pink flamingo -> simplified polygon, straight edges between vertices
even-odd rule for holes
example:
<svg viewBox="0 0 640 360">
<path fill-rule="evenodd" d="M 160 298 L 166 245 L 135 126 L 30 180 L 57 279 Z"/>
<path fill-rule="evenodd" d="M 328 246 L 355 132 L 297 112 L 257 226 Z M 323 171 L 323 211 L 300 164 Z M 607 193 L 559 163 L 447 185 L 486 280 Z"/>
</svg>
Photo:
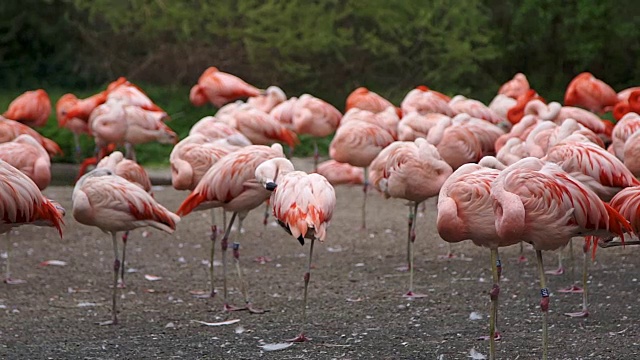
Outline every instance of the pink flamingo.
<svg viewBox="0 0 640 360">
<path fill-rule="evenodd" d="M 629 221 L 633 230 L 634 234 L 640 233 L 640 217 L 637 210 L 640 208 L 640 186 L 631 186 L 622 190 L 613 197 L 610 202 L 611 207 L 617 210 L 623 217 Z M 606 247 L 629 244 L 638 244 L 638 241 L 632 242 L 625 242 L 623 237 L 621 237 L 622 243 L 606 242 L 600 246 Z"/>
<path fill-rule="evenodd" d="M 437 113 L 429 113 L 422 115 L 417 112 L 412 112 L 404 115 L 397 125 L 398 140 L 403 141 L 413 141 L 418 138 L 426 138 L 430 130 L 443 118 L 449 118 L 448 116 Z"/>
<path fill-rule="evenodd" d="M 543 160 L 558 164 L 562 169 L 591 190 L 602 200 L 608 202 L 616 194 L 627 187 L 640 185 L 640 183 L 626 166 L 616 157 L 601 147 L 592 143 L 579 134 L 573 134 L 549 149 L 548 153 Z M 587 280 L 588 250 L 591 245 L 589 241 L 585 240 L 583 256 L 583 289 L 574 285 L 560 291 L 564 292 L 583 293 L 583 306 L 580 312 L 565 314 L 571 317 L 588 317 Z"/>
<path fill-rule="evenodd" d="M 345 113 L 340 122 L 341 126 L 352 121 L 359 121 L 366 122 L 377 125 L 386 131 L 396 140 L 398 135 L 397 130 L 400 119 L 395 111 L 392 107 L 390 107 L 380 112 L 374 113 L 369 111 L 356 108 L 351 109 Z"/>
<path fill-rule="evenodd" d="M 295 130 L 293 123 L 293 113 L 295 105 L 298 99 L 297 97 L 291 97 L 285 101 L 275 106 L 269 113 L 272 116 L 285 127 L 291 130 Z"/>
<path fill-rule="evenodd" d="M 436 126 L 430 130 L 426 139 L 430 143 L 436 146 L 441 156 L 454 170 L 466 163 L 475 162 L 479 161 L 483 155 L 483 149 L 482 144 L 472 131 L 467 126 L 452 126 L 452 120 L 445 118 L 440 120 Z"/>
<path fill-rule="evenodd" d="M 421 114 L 424 114 L 434 112 L 443 114 L 451 117 L 457 114 L 449 105 L 450 98 L 438 92 L 431 90 L 425 86 L 418 86 L 418 87 L 408 92 L 405 96 L 401 103 L 402 114 L 406 114 L 415 111 Z"/>
<path fill-rule="evenodd" d="M 116 307 L 119 271 L 121 263 L 119 259 L 118 246 L 116 236 L 118 231 L 127 231 L 142 227 L 150 226 L 168 233 L 173 233 L 180 218 L 162 206 L 147 192 L 142 187 L 114 174 L 111 170 L 104 168 L 97 168 L 82 176 L 75 186 L 72 197 L 73 211 L 73 216 L 79 223 L 90 226 L 95 226 L 104 232 L 111 233 L 114 253 L 114 269 L 112 300 L 112 317 L 110 321 L 101 322 L 100 325 L 117 325 L 117 312 Z"/>
<path fill-rule="evenodd" d="M 51 165 L 49 155 L 39 142 L 31 136 L 26 134 L 21 134 L 12 141 L 4 143 L 0 143 L 0 158 L 21 171 L 31 179 L 37 186 L 39 190 L 43 190 L 51 183 Z"/>
<path fill-rule="evenodd" d="M 323 100 L 308 94 L 302 94 L 293 106 L 292 122 L 294 131 L 299 135 L 306 134 L 313 136 L 314 150 L 314 170 L 317 169 L 319 156 L 317 142 L 317 138 L 325 137 L 330 135 L 335 132 L 341 121 L 342 115 L 334 106 Z"/>
<path fill-rule="evenodd" d="M 250 211 L 254 209 L 267 200 L 271 194 L 255 180 L 255 171 L 259 164 L 273 158 L 284 157 L 282 145 L 276 143 L 270 147 L 262 145 L 250 145 L 222 157 L 207 171 L 193 191 L 183 202 L 176 213 L 181 216 L 185 216 L 195 210 L 203 210 L 221 207 L 225 210 L 233 213 L 221 242 L 223 265 L 223 295 L 224 307 L 226 311 L 243 310 L 258 313 L 264 312 L 251 306 L 247 292 L 243 291 L 245 307 L 240 308 L 231 306 L 227 303 L 226 254 L 228 246 L 228 238 L 236 216 L 240 219 L 240 228 L 242 228 L 242 221 Z M 238 249 L 234 248 L 234 257 L 237 264 L 239 260 Z M 211 276 L 212 290 L 214 280 Z M 214 268 L 210 267 L 211 274 Z M 214 251 L 212 246 L 212 257 Z M 212 297 L 216 294 L 212 293 Z"/>
<path fill-rule="evenodd" d="M 143 90 L 123 77 L 110 84 L 107 90 L 108 93 L 105 101 L 116 100 L 128 105 L 136 106 L 148 111 L 160 112 L 164 112 L 164 110 L 154 103 Z M 168 120 L 168 117 L 165 113 L 165 118 L 162 120 Z"/>
<path fill-rule="evenodd" d="M 640 114 L 632 112 L 625 115 L 617 122 L 612 131 L 611 138 L 612 136 L 611 150 L 619 159 L 624 160 L 624 147 L 627 140 L 629 138 L 640 129 Z"/>
<path fill-rule="evenodd" d="M 287 96 L 282 89 L 276 86 L 269 86 L 265 91 L 265 93 L 257 96 L 249 97 L 247 100 L 247 104 L 257 109 L 268 113 L 275 107 L 283 102 L 287 100 Z"/>
<path fill-rule="evenodd" d="M 41 89 L 31 91 L 27 91 L 12 101 L 7 110 L 3 115 L 4 117 L 24 123 L 32 127 L 40 127 L 45 126 L 51 112 L 51 102 L 48 95 L 45 90 Z"/>
<path fill-rule="evenodd" d="M 41 135 L 36 131 L 28 126 L 13 120 L 7 119 L 0 116 L 0 143 L 8 142 L 23 134 L 29 135 L 38 141 L 47 151 L 51 156 L 61 154 L 63 153 L 57 143 Z"/>
<path fill-rule="evenodd" d="M 296 133 L 282 125 L 273 117 L 267 113 L 252 107 L 246 104 L 242 104 L 237 108 L 226 115 L 226 117 L 217 114 L 216 116 L 221 122 L 224 118 L 228 121 L 228 125 L 236 129 L 248 138 L 253 144 L 260 145 L 269 145 L 278 142 L 283 142 L 292 148 L 299 143 Z"/>
<path fill-rule="evenodd" d="M 530 85 L 525 75 L 521 73 L 516 73 L 512 79 L 504 83 L 498 90 L 498 94 L 504 95 L 515 99 L 524 94 L 530 89 Z"/>
<path fill-rule="evenodd" d="M 190 91 L 190 100 L 194 106 L 204 106 L 208 101 L 218 108 L 227 103 L 242 98 L 259 96 L 262 92 L 257 88 L 234 75 L 220 71 L 215 67 L 208 67 L 200 77 L 197 84 L 192 87 Z"/>
<path fill-rule="evenodd" d="M 448 103 L 453 110 L 459 114 L 467 114 L 472 117 L 488 121 L 493 124 L 499 124 L 505 120 L 483 103 L 477 100 L 467 98 L 461 95 L 456 95 Z"/>
<path fill-rule="evenodd" d="M 105 168 L 109 170 L 114 174 L 124 178 L 132 183 L 137 185 L 147 192 L 153 195 L 152 192 L 152 185 L 146 170 L 140 165 L 134 161 L 129 159 L 125 159 L 124 155 L 119 151 L 115 151 L 99 161 L 95 168 Z M 125 287 L 124 277 L 126 264 L 125 261 L 126 251 L 126 247 L 130 231 L 126 230 L 122 237 L 123 244 L 120 273 L 119 286 L 123 288 Z"/>
<path fill-rule="evenodd" d="M 359 87 L 351 92 L 348 96 L 346 100 L 345 112 L 346 112 L 353 108 L 357 108 L 362 110 L 366 110 L 375 113 L 383 111 L 389 107 L 395 108 L 396 112 L 399 117 L 402 117 L 402 110 L 399 108 L 394 106 L 390 101 L 365 87 Z"/>
<path fill-rule="evenodd" d="M 290 161 L 284 158 L 276 158 L 265 161 L 255 169 L 255 177 L 264 188 L 272 192 L 270 201 L 272 205 L 273 213 L 280 225 L 303 245 L 305 237 L 311 240 L 307 271 L 304 275 L 304 288 L 301 330 L 299 336 L 288 341 L 295 342 L 303 342 L 309 340 L 305 335 L 307 297 L 314 243 L 316 239 L 323 243 L 326 236 L 326 232 L 336 206 L 336 196 L 333 186 L 322 176 L 318 174 L 309 174 L 299 171 L 294 171 L 294 166 Z"/>
<path fill-rule="evenodd" d="M 410 298 L 424 297 L 425 295 L 413 293 L 413 273 L 414 269 L 413 254 L 413 246 L 416 237 L 415 232 L 416 222 L 414 218 L 418 211 L 418 207 L 420 203 L 438 194 L 443 183 L 453 172 L 452 168 L 441 156 L 435 146 L 429 143 L 424 139 L 416 139 L 416 142 L 396 142 L 385 148 L 371 164 L 371 182 L 387 197 L 406 199 L 412 203 L 414 210 L 409 213 L 408 256 L 408 268 L 410 273 L 409 290 L 404 296 Z"/>
<path fill-rule="evenodd" d="M 394 140 L 391 134 L 379 126 L 374 124 L 357 120 L 341 125 L 337 130 L 329 146 L 329 153 L 331 158 L 339 162 L 351 164 L 350 165 L 364 168 L 364 179 L 362 213 L 362 229 L 366 229 L 366 202 L 369 183 L 368 180 L 368 172 L 367 168 L 382 149 L 391 144 Z"/>
<path fill-rule="evenodd" d="M 489 168 L 479 164 L 465 164 L 456 170 L 444 183 L 441 188 L 438 199 L 437 229 L 440 236 L 443 240 L 453 243 L 470 240 L 477 246 L 489 248 L 491 252 L 491 265 L 493 284 L 490 294 L 491 304 L 489 341 L 490 339 L 490 359 L 495 359 L 495 341 L 502 338 L 496 326 L 498 310 L 498 300 L 500 291 L 499 282 L 502 268 L 498 252 L 499 247 L 506 247 L 520 242 L 519 238 L 510 238 L 502 239 L 497 235 L 493 207 L 493 201 L 490 195 L 491 183 L 500 175 L 500 170 Z"/>
<path fill-rule="evenodd" d="M 592 73 L 584 72 L 577 75 L 568 85 L 565 94 L 564 101 L 564 105 L 569 106 L 579 106 L 596 113 L 603 113 L 613 107 L 618 101 L 617 93 L 607 84 L 593 76 Z"/>
<path fill-rule="evenodd" d="M 503 120 L 508 120 L 507 115 L 509 110 L 517 104 L 517 99 L 501 94 L 497 94 L 492 100 L 489 104 L 488 107 Z"/>
<path fill-rule="evenodd" d="M 501 239 L 517 239 L 532 244 L 536 251 L 540 281 L 542 299 L 540 305 L 543 312 L 543 359 L 547 359 L 548 347 L 548 335 L 547 314 L 549 306 L 549 291 L 546 286 L 545 274 L 542 259 L 542 250 L 555 250 L 567 244 L 572 237 L 589 235 L 602 236 L 612 234 L 623 235 L 623 231 L 632 231 L 629 223 L 619 213 L 604 202 L 590 189 L 572 177 L 556 164 L 529 157 L 522 160 L 504 169 L 491 185 L 496 231 Z"/>
<path fill-rule="evenodd" d="M 55 227 L 62 238 L 62 228 L 65 211 L 59 204 L 44 197 L 35 183 L 25 174 L 8 163 L 0 159 L 0 233 L 7 233 L 7 251 L 6 270 L 4 282 L 8 284 L 19 284 L 25 281 L 11 278 L 9 256 L 12 243 L 8 240 L 9 232 L 12 228 L 27 224 L 41 226 Z"/>
<path fill-rule="evenodd" d="M 349 185 L 360 185 L 364 184 L 364 173 L 363 168 L 353 166 L 346 163 L 341 163 L 334 160 L 328 160 L 319 164 L 316 170 L 317 173 L 323 176 L 334 186 L 346 184 Z"/>
</svg>

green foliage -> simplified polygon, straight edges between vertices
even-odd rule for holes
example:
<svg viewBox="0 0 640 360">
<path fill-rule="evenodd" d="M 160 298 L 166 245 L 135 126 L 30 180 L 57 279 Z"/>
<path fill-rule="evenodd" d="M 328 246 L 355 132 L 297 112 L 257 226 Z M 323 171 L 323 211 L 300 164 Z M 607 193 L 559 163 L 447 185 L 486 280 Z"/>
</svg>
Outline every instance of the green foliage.
<svg viewBox="0 0 640 360">
<path fill-rule="evenodd" d="M 290 97 L 309 92 L 343 109 L 346 96 L 356 87 L 366 86 L 398 104 L 408 91 L 418 85 L 425 85 L 450 95 L 460 94 L 489 102 L 501 84 L 518 72 L 525 73 L 533 87 L 548 100 L 563 100 L 565 86 L 578 72 L 589 71 L 618 90 L 637 84 L 640 73 L 640 19 L 634 11 L 635 1 L 543 0 L 460 0 L 454 3 L 444 0 L 215 0 L 140 0 L 122 1 L 100 0 L 25 0 L 0 2 L 0 79 L 4 89 L 0 94 L 0 106 L 27 89 L 46 88 L 55 100 L 66 91 L 83 96 L 93 94 L 118 77 L 123 75 L 141 86 L 175 118 L 170 124 L 184 137 L 189 126 L 201 117 L 216 112 L 212 106 L 196 109 L 187 102 L 188 89 L 208 66 L 216 66 L 262 88 L 278 84 Z M 71 133 L 57 128 L 53 120 L 41 131 L 63 144 L 66 162 L 72 158 Z M 153 162 L 166 161 L 170 146 L 149 145 L 140 148 L 140 160 Z M 304 141 L 296 153 L 308 154 L 313 150 L 310 142 Z M 84 153 L 91 154 L 91 141 L 87 139 L 82 141 Z M 330 141 L 323 139 L 321 149 Z"/>
</svg>

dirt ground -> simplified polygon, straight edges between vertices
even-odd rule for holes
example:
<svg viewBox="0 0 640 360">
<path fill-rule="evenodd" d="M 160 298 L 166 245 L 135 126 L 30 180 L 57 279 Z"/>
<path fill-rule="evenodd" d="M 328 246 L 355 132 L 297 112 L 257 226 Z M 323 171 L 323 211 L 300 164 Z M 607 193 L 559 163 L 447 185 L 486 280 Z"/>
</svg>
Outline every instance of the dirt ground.
<svg viewBox="0 0 640 360">
<path fill-rule="evenodd" d="M 368 201 L 368 231 L 359 231 L 362 190 L 358 187 L 337 187 L 337 209 L 325 243 L 315 245 L 310 285 L 307 333 L 313 340 L 278 351 L 264 351 L 262 344 L 279 343 L 298 334 L 301 315 L 303 278 L 310 245 L 302 246 L 282 229 L 271 224 L 263 228 L 260 208 L 246 218 L 240 258 L 255 306 L 271 310 L 261 316 L 244 312 L 227 313 L 222 310 L 222 269 L 218 247 L 215 262 L 217 297 L 206 299 L 194 297 L 190 291 L 208 288 L 209 212 L 195 213 L 183 218 L 173 236 L 151 229 L 144 238 L 142 230 L 133 231 L 129 239 L 127 287 L 121 291 L 118 326 L 99 326 L 95 323 L 109 319 L 113 255 L 110 237 L 96 229 L 78 224 L 71 216 L 71 186 L 49 187 L 44 194 L 58 201 L 68 210 L 63 240 L 51 229 L 24 226 L 11 233 L 12 274 L 27 282 L 19 285 L 0 284 L 0 359 L 448 359 L 469 359 L 472 351 L 487 355 L 489 344 L 476 338 L 488 333 L 490 276 L 489 252 L 468 242 L 452 245 L 458 257 L 447 261 L 437 257 L 447 252 L 446 243 L 439 238 L 435 227 L 436 205 L 431 199 L 417 225 L 415 289 L 428 297 L 412 300 L 402 298 L 408 287 L 408 273 L 396 270 L 406 259 L 406 207 L 401 200 L 387 199 L 371 192 Z M 580 310 L 581 294 L 562 294 L 555 291 L 580 278 L 581 242 L 576 239 L 574 248 L 575 274 L 567 251 L 566 274 L 547 278 L 551 292 L 549 353 L 551 359 L 640 359 L 639 289 L 636 247 L 600 249 L 590 271 L 590 318 L 570 319 L 562 313 Z M 541 314 L 539 310 L 539 290 L 534 251 L 526 247 L 527 263 L 517 264 L 518 246 L 500 251 L 504 263 L 500 310 L 500 328 L 504 339 L 498 343 L 498 359 L 535 359 L 541 356 Z M 176 210 L 187 194 L 165 186 L 154 189 L 156 198 L 169 209 Z M 243 303 L 233 262 L 229 262 L 230 302 Z M 549 253 L 544 256 L 548 270 L 557 267 L 557 254 Z M 216 322 L 239 319 L 235 324 L 212 327 L 193 321 Z M 45 260 L 62 260 L 67 266 L 39 265 Z M 262 265 L 252 260 L 258 256 L 268 256 L 273 260 Z M 144 275 L 158 276 L 162 279 L 150 282 Z M 232 241 L 239 237 L 234 231 Z"/>
</svg>

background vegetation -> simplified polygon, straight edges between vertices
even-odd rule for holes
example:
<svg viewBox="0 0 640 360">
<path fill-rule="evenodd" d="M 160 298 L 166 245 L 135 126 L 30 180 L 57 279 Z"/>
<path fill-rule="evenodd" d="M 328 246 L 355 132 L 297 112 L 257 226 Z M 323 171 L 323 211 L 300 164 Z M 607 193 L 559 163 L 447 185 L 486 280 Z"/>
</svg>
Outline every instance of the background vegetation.
<svg viewBox="0 0 640 360">
<path fill-rule="evenodd" d="M 277 84 L 291 97 L 307 92 L 327 100 L 342 110 L 346 96 L 357 86 L 366 86 L 398 103 L 411 88 L 423 84 L 451 95 L 462 94 L 487 102 L 494 96 L 499 85 L 518 72 L 526 73 L 532 86 L 548 100 L 561 100 L 566 85 L 578 72 L 589 71 L 618 90 L 638 84 L 640 70 L 640 11 L 632 0 L 517 0 L 508 2 L 493 0 L 314 0 L 177 0 L 24 0 L 0 2 L 0 85 L 0 109 L 4 109 L 10 100 L 25 90 L 44 87 L 54 102 L 67 91 L 84 97 L 103 89 L 109 82 L 123 75 L 138 84 L 174 118 L 170 125 L 183 137 L 191 125 L 201 117 L 216 112 L 214 107 L 195 108 L 188 103 L 188 90 L 205 68 L 212 65 L 239 76 L 260 87 Z M 60 143 L 68 155 L 56 160 L 67 161 L 72 158 L 71 134 L 57 128 L 53 117 L 42 132 Z M 142 162 L 165 162 L 171 147 L 151 145 L 139 150 Z M 83 141 L 86 153 L 90 153 L 91 141 Z"/>
</svg>

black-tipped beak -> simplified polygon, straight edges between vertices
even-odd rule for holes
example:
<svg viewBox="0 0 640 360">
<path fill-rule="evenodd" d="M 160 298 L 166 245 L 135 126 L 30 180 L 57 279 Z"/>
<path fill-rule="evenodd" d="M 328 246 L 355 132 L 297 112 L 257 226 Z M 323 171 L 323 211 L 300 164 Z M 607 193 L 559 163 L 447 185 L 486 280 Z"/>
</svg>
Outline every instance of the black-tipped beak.
<svg viewBox="0 0 640 360">
<path fill-rule="evenodd" d="M 267 182 L 265 186 L 265 188 L 269 191 L 274 191 L 276 189 L 277 185 L 275 182 Z"/>
<path fill-rule="evenodd" d="M 301 234 L 298 238 L 297 238 L 301 245 L 304 246 L 305 241 L 304 238 L 304 236 L 303 238 Z"/>
</svg>

